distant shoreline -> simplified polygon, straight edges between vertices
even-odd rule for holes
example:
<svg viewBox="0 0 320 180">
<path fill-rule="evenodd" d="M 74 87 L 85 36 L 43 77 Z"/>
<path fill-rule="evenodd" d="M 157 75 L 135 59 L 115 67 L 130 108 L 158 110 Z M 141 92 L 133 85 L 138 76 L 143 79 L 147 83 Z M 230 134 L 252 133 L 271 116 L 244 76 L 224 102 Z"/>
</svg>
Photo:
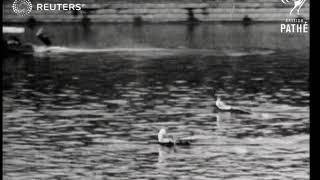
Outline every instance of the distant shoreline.
<svg viewBox="0 0 320 180">
<path fill-rule="evenodd" d="M 80 22 L 84 23 L 91 22 L 116 23 L 132 23 L 141 24 L 139 23 L 186 22 L 196 23 L 203 22 L 273 22 L 284 21 L 288 18 L 294 18 L 301 17 L 307 20 L 309 19 L 309 2 L 307 1 L 301 9 L 299 17 L 297 14 L 290 16 L 291 4 L 282 4 L 280 0 L 268 2 L 247 0 L 242 2 L 235 2 L 230 0 L 220 1 L 185 1 L 181 2 L 173 1 L 168 2 L 164 1 L 143 3 L 134 1 L 130 1 L 110 2 L 107 4 L 104 2 L 97 1 L 89 3 L 79 0 L 79 2 L 84 2 L 84 7 L 79 11 L 36 11 L 34 7 L 31 13 L 25 16 L 19 16 L 13 12 L 11 3 L 7 2 L 3 3 L 3 23 L 16 22 L 23 23 L 31 21 L 36 22 Z"/>
</svg>

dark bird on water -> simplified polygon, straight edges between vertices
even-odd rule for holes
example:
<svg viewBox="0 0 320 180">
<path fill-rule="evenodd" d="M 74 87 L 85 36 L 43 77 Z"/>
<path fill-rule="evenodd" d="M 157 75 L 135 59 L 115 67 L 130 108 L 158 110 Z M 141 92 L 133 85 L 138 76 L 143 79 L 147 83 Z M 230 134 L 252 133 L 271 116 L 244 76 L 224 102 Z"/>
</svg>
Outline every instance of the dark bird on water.
<svg viewBox="0 0 320 180">
<path fill-rule="evenodd" d="M 52 43 L 49 37 L 43 33 L 43 27 L 41 27 L 36 34 L 36 35 L 40 40 L 40 41 L 46 45 L 47 46 L 51 46 L 52 44 Z"/>
</svg>

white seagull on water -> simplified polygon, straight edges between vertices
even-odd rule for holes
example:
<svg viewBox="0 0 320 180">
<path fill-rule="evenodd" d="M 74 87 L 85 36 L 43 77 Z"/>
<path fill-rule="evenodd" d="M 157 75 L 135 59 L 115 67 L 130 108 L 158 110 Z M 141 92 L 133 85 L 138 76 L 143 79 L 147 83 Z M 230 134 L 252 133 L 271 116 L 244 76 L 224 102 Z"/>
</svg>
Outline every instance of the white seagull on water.
<svg viewBox="0 0 320 180">
<path fill-rule="evenodd" d="M 218 96 L 216 102 L 216 106 L 221 110 L 230 110 L 233 108 L 230 106 L 223 103 L 225 102 L 222 102 L 220 96 Z"/>
<path fill-rule="evenodd" d="M 171 146 L 176 145 L 190 145 L 191 140 L 184 138 L 179 138 L 179 139 L 169 135 L 168 136 L 165 128 L 161 128 L 158 134 L 158 143 L 161 145 Z"/>
<path fill-rule="evenodd" d="M 220 96 L 217 96 L 216 103 L 215 101 L 215 106 L 216 106 L 218 110 L 222 111 L 226 111 L 235 113 L 246 114 L 252 114 L 248 111 L 243 109 L 233 107 L 229 105 L 227 105 L 221 100 Z"/>
</svg>

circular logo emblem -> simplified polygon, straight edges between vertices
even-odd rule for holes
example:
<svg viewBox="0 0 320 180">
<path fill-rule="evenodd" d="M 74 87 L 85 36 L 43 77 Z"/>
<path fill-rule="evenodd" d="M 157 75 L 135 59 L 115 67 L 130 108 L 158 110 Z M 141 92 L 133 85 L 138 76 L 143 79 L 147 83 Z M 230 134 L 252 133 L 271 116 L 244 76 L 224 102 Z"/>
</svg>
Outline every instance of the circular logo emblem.
<svg viewBox="0 0 320 180">
<path fill-rule="evenodd" d="M 13 5 L 12 3 L 12 8 L 15 13 L 21 16 L 24 16 L 30 13 L 32 9 L 32 5 L 30 1 L 31 0 L 14 0 Z"/>
</svg>

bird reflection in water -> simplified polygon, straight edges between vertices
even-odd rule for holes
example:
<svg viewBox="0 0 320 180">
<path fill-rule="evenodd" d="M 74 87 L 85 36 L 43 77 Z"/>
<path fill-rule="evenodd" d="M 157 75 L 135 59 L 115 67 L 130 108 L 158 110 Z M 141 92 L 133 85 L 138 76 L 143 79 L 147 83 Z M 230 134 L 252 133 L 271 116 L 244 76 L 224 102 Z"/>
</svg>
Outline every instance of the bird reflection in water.
<svg viewBox="0 0 320 180">
<path fill-rule="evenodd" d="M 172 154 L 177 152 L 177 150 L 175 146 L 171 147 L 165 146 L 159 146 L 158 149 L 158 163 L 165 163 L 167 158 L 169 157 L 169 154 Z"/>
<path fill-rule="evenodd" d="M 216 121 L 217 131 L 220 127 L 220 124 L 221 118 L 219 114 L 216 114 Z"/>
</svg>

